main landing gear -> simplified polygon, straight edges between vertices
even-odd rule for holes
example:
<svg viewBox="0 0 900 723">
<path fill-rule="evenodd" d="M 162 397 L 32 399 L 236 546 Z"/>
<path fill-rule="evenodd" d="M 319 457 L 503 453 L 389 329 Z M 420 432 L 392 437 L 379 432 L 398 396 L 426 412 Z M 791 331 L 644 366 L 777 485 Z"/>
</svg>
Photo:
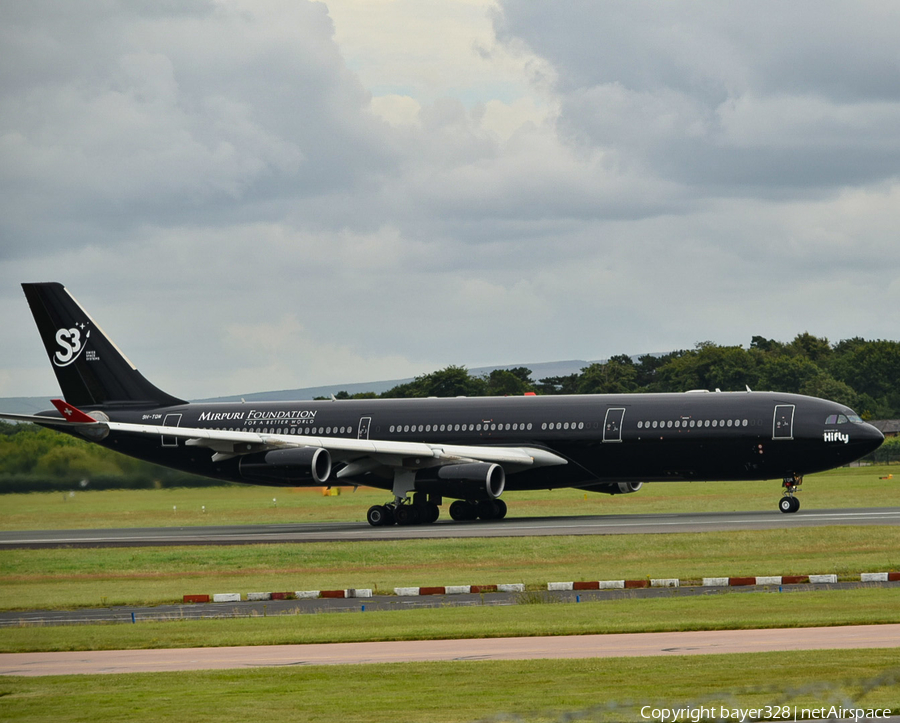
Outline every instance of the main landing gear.
<svg viewBox="0 0 900 723">
<path fill-rule="evenodd" d="M 507 505 L 503 500 L 497 499 L 490 500 L 470 501 L 458 500 L 454 501 L 449 508 L 449 512 L 452 519 L 456 521 L 468 521 L 477 519 L 486 520 L 497 520 L 502 519 L 506 516 L 507 510 Z"/>
<path fill-rule="evenodd" d="M 439 518 L 441 498 L 433 495 L 415 494 L 411 502 L 408 497 L 396 497 L 394 502 L 383 505 L 377 505 L 370 507 L 367 513 L 367 520 L 370 525 L 377 526 L 431 524 Z"/>
<path fill-rule="evenodd" d="M 439 503 L 431 496 L 422 500 L 423 495 L 417 493 L 410 503 L 407 497 L 384 505 L 377 505 L 370 507 L 367 513 L 367 522 L 373 526 L 432 524 L 439 518 L 440 512 Z M 503 519 L 507 512 L 507 505 L 501 499 L 472 501 L 457 500 L 452 503 L 449 510 L 451 518 L 456 521 L 480 520 L 496 520 Z"/>
<path fill-rule="evenodd" d="M 797 475 L 793 475 L 789 477 L 785 477 L 783 483 L 784 495 L 779 502 L 779 508 L 782 513 L 793 513 L 798 511 L 800 507 L 800 501 L 794 496 L 796 492 L 800 492 L 799 488 L 803 481 L 802 476 Z"/>
</svg>

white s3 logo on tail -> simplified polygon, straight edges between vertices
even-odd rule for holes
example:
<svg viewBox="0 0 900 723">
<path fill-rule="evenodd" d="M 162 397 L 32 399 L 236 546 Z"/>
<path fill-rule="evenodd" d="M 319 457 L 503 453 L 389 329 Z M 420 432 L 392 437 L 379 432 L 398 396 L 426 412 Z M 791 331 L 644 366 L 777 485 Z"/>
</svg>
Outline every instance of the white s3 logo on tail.
<svg viewBox="0 0 900 723">
<path fill-rule="evenodd" d="M 62 328 L 57 331 L 55 337 L 57 344 L 61 347 L 62 351 L 56 351 L 53 360 L 54 365 L 61 367 L 67 366 L 74 362 L 80 355 L 85 347 L 85 342 L 90 335 L 90 330 L 87 331 L 82 339 L 82 333 L 85 325 L 81 323 L 81 330 L 76 326 L 69 329 Z"/>
</svg>

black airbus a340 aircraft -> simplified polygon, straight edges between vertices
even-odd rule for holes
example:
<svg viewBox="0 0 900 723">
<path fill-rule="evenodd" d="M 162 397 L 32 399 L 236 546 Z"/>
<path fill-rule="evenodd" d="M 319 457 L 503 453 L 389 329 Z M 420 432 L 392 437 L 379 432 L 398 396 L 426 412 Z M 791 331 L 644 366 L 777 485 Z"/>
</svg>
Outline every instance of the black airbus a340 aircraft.
<svg viewBox="0 0 900 723">
<path fill-rule="evenodd" d="M 32 283 L 23 287 L 65 399 L 52 401 L 57 410 L 35 415 L 0 414 L 4 417 L 49 426 L 131 456 L 184 471 L 235 482 L 279 486 L 366 485 L 391 491 L 392 501 L 369 508 L 366 520 L 372 525 L 434 523 L 444 498 L 454 499 L 449 511 L 453 520 L 500 519 L 507 514 L 502 492 L 569 487 L 608 494 L 636 493 L 645 481 L 784 480 L 779 510 L 796 513 L 800 503 L 795 495 L 804 475 L 844 465 L 878 448 L 884 435 L 842 404 L 806 396 L 768 392 L 706 392 L 651 394 L 305 401 L 246 403 L 190 403 L 166 394 L 145 379 L 60 283 Z"/>
</svg>

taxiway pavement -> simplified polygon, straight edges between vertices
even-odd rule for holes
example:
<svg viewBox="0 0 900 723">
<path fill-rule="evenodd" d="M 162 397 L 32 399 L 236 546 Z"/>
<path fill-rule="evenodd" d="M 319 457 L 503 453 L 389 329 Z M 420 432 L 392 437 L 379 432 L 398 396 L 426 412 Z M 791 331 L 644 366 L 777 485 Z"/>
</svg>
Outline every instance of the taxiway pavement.
<svg viewBox="0 0 900 723">
<path fill-rule="evenodd" d="M 0 675 L 31 676 L 150 672 L 320 665 L 441 661 L 555 659 L 690 655 L 808 650 L 900 647 L 900 624 L 886 625 L 652 633 L 451 640 L 442 640 L 205 648 L 0 654 Z"/>
</svg>

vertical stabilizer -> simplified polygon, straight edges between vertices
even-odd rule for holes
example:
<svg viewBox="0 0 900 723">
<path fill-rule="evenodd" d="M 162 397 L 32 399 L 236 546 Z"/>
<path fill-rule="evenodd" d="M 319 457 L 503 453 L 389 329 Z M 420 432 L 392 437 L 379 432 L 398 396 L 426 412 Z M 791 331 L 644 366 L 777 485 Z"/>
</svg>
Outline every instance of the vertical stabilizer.
<svg viewBox="0 0 900 723">
<path fill-rule="evenodd" d="M 146 380 L 60 283 L 23 283 L 23 288 L 64 397 L 70 404 L 80 407 L 98 406 L 116 403 L 153 406 L 183 405 L 184 401 L 167 394 Z"/>
</svg>

